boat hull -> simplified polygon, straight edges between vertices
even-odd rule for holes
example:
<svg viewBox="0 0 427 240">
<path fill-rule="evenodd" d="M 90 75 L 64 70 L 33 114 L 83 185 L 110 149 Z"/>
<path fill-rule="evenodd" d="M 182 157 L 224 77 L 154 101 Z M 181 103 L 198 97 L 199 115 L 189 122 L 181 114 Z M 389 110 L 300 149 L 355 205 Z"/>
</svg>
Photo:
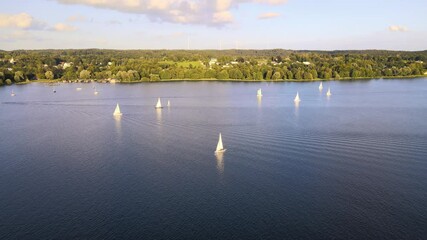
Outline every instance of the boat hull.
<svg viewBox="0 0 427 240">
<path fill-rule="evenodd" d="M 228 149 L 224 149 L 216 151 L 215 150 L 215 154 L 225 153 L 224 152 Z"/>
</svg>

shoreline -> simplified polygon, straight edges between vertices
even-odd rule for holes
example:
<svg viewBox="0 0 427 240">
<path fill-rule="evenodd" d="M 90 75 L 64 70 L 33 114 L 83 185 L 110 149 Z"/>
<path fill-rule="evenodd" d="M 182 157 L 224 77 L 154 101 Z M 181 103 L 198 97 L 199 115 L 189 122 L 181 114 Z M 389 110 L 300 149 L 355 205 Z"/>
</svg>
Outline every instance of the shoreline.
<svg viewBox="0 0 427 240">
<path fill-rule="evenodd" d="M 427 75 L 415 75 L 411 76 L 395 76 L 373 77 L 347 78 L 333 79 L 313 79 L 309 80 L 305 79 L 298 80 L 294 79 L 290 79 L 270 80 L 255 80 L 233 79 L 220 80 L 218 79 L 173 79 L 154 81 L 144 81 L 122 82 L 114 82 L 116 83 L 102 82 L 106 80 L 98 80 L 92 79 L 91 82 L 64 82 L 67 83 L 76 83 L 87 84 L 91 83 L 112 84 L 127 84 L 150 83 L 156 83 L 179 82 L 232 82 L 255 83 L 263 83 L 261 82 L 270 83 L 278 83 L 293 82 L 291 83 L 299 82 L 303 83 L 314 82 L 342 81 L 357 81 L 372 80 L 403 79 L 416 79 L 426 77 L 427 79 Z M 39 80 L 34 80 L 16 83 L 9 85 L 2 85 L 5 86 L 20 85 L 24 85 L 34 83 L 40 83 L 53 84 L 64 83 L 62 79 L 49 80 L 45 79 L 41 79 Z"/>
<path fill-rule="evenodd" d="M 124 84 L 147 83 L 151 83 L 174 82 L 233 82 L 252 82 L 256 83 L 265 82 L 269 83 L 276 82 L 303 82 L 338 81 L 346 81 L 369 80 L 392 79 L 413 79 L 427 77 L 427 75 L 412 75 L 410 76 L 394 76 L 372 77 L 347 78 L 331 79 L 310 79 L 312 80 L 304 79 L 299 80 L 295 79 L 289 79 L 283 80 L 285 79 L 273 80 L 256 80 L 234 79 L 227 79 L 223 80 L 217 79 L 204 79 L 206 78 L 198 79 L 171 79 L 155 81 L 145 81 L 121 82 L 111 83 L 107 82 L 102 84 Z M 62 83 L 63 79 L 52 80 L 42 79 L 40 80 L 35 80 L 24 82 L 18 83 L 14 84 L 21 85 L 31 83 Z M 103 83 L 101 82 L 106 80 L 99 80 L 91 79 L 89 83 Z M 79 83 L 86 84 L 88 83 L 83 82 Z M 69 83 L 76 83 L 74 82 L 66 82 Z"/>
</svg>

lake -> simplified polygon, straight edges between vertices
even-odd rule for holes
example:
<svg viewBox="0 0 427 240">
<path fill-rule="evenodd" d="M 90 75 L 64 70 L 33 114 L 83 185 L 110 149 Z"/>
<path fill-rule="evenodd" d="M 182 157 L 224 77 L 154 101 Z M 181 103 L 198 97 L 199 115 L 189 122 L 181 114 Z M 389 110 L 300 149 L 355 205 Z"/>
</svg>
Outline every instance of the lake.
<svg viewBox="0 0 427 240">
<path fill-rule="evenodd" d="M 324 90 L 319 92 L 318 82 L 296 83 L 181 82 L 126 85 L 120 84 L 60 84 L 54 87 L 40 83 L 0 88 L 0 239 L 425 239 L 427 233 L 427 78 L 415 79 L 323 82 Z M 227 151 L 219 156 L 214 154 L 220 131 Z M 170 99 L 171 107 L 158 110 L 153 109 L 159 96 L 164 104 Z M 118 102 L 124 116 L 115 119 L 112 114 Z M 297 91 L 302 99 L 297 107 L 293 100 Z M 256 98 L 257 88 L 262 88 L 263 99 Z M 325 97 L 329 86 L 333 96 Z M 94 86 L 100 92 L 94 96 Z M 17 94 L 13 97 L 9 94 L 12 90 Z"/>
</svg>

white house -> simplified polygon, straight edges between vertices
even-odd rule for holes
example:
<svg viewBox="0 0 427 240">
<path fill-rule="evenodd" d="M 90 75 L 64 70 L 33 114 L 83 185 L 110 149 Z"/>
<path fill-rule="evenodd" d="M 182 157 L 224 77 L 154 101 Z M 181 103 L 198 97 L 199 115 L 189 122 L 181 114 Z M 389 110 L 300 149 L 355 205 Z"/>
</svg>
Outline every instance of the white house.
<svg viewBox="0 0 427 240">
<path fill-rule="evenodd" d="M 211 58 L 209 62 L 209 66 L 216 65 L 218 61 L 217 60 L 216 58 Z"/>
</svg>

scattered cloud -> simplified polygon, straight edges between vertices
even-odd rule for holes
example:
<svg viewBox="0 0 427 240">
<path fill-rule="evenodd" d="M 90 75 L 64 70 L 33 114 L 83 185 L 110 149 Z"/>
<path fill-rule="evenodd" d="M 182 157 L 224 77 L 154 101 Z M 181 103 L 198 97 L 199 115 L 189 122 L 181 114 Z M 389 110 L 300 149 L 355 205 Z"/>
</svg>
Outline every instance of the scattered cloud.
<svg viewBox="0 0 427 240">
<path fill-rule="evenodd" d="M 404 32 L 408 31 L 407 27 L 399 25 L 393 25 L 389 26 L 388 30 L 392 32 Z"/>
<path fill-rule="evenodd" d="M 73 31 L 77 30 L 77 28 L 73 26 L 67 24 L 61 23 L 57 23 L 53 28 L 53 30 L 61 32 L 66 31 Z"/>
<path fill-rule="evenodd" d="M 67 19 L 68 22 L 83 22 L 87 21 L 87 18 L 85 16 L 78 14 L 70 16 Z"/>
<path fill-rule="evenodd" d="M 279 13 L 271 12 L 267 13 L 264 13 L 259 15 L 258 18 L 259 19 L 263 20 L 268 19 L 279 17 L 280 15 Z"/>
<path fill-rule="evenodd" d="M 0 28 L 31 29 L 41 29 L 45 27 L 45 24 L 42 22 L 34 19 L 32 16 L 27 13 L 22 12 L 24 13 L 14 14 L 0 14 Z"/>
<path fill-rule="evenodd" d="M 278 5 L 286 3 L 288 0 L 214 0 L 210 1 L 206 0 L 56 0 L 57 2 L 65 4 L 77 4 L 90 6 L 100 8 L 116 10 L 116 11 L 146 15 L 150 19 L 154 21 L 162 21 L 176 23 L 193 24 L 197 24 L 213 26 L 219 26 L 228 24 L 233 22 L 233 16 L 231 12 L 231 8 L 237 8 L 240 4 L 249 3 L 257 4 Z"/>
</svg>

